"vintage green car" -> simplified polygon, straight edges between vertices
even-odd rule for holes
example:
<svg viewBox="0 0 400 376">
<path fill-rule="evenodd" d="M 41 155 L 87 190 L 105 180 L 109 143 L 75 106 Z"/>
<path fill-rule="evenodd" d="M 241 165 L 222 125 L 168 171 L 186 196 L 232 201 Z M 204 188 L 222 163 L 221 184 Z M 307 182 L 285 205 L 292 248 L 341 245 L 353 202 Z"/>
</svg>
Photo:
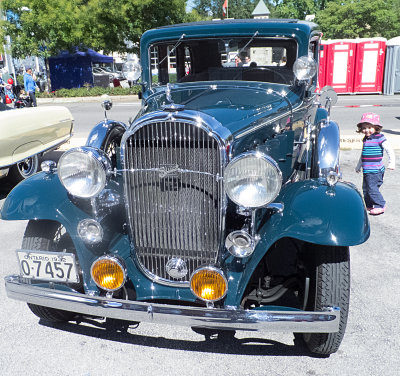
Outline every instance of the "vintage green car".
<svg viewBox="0 0 400 376">
<path fill-rule="evenodd" d="M 297 20 L 271 20 L 225 20 L 175 25 L 148 31 L 142 35 L 140 61 L 127 61 L 124 71 L 128 80 L 135 81 L 141 75 L 142 89 L 142 106 L 136 118 L 125 124 L 107 119 L 93 127 L 85 146 L 71 149 L 62 155 L 57 165 L 48 163 L 44 171 L 19 184 L 7 197 L 1 212 L 2 220 L 29 220 L 21 248 L 17 252 L 19 272 L 5 278 L 8 297 L 27 302 L 32 312 L 46 321 L 68 321 L 84 316 L 121 320 L 121 326 L 133 322 L 150 322 L 189 326 L 206 336 L 236 331 L 292 331 L 313 353 L 330 354 L 337 351 L 345 332 L 349 306 L 350 279 L 349 247 L 367 241 L 370 231 L 363 199 L 353 185 L 342 180 L 339 163 L 339 129 L 337 123 L 330 119 L 330 106 L 336 95 L 329 89 L 316 96 L 319 48 L 321 32 L 316 24 Z M 112 106 L 107 98 L 103 104 L 106 110 Z"/>
<path fill-rule="evenodd" d="M 73 118 L 71 113 L 66 107 L 60 106 L 47 106 L 43 107 L 27 108 L 15 110 L 5 110 L 0 112 L 0 177 L 8 176 L 13 183 L 17 183 L 26 178 L 36 173 L 39 169 L 39 156 L 49 151 L 56 149 L 70 139 L 72 135 L 73 125 Z"/>
</svg>

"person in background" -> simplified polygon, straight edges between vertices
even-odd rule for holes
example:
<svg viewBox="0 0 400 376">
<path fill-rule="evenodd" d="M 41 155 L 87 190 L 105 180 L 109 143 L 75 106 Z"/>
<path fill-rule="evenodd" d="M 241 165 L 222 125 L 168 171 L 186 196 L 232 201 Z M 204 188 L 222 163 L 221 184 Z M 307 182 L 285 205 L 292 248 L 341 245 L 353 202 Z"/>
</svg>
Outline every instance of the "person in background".
<svg viewBox="0 0 400 376">
<path fill-rule="evenodd" d="M 245 56 L 245 63 L 244 61 L 243 66 L 250 66 L 251 60 L 249 56 Z"/>
<path fill-rule="evenodd" d="M 3 104 L 5 104 L 6 101 L 4 92 L 5 84 L 2 78 L 2 73 L 0 70 L 0 99 Z"/>
<path fill-rule="evenodd" d="M 35 92 L 37 86 L 35 81 L 33 77 L 32 70 L 31 68 L 27 68 L 25 73 L 24 76 L 24 84 L 25 92 L 27 92 L 29 96 L 30 100 L 30 106 L 32 106 L 36 107 L 37 105 Z"/>
<path fill-rule="evenodd" d="M 356 172 L 360 172 L 362 166 L 363 171 L 363 191 L 365 204 L 370 215 L 379 215 L 384 213 L 386 208 L 386 202 L 379 190 L 383 182 L 385 167 L 383 163 L 383 150 L 388 154 L 388 169 L 393 170 L 395 167 L 395 155 L 386 138 L 381 131 L 383 127 L 380 123 L 380 118 L 378 114 L 369 112 L 363 114 L 360 123 L 357 124 L 357 132 L 364 134 L 362 152 L 358 163 L 356 167 Z"/>
<path fill-rule="evenodd" d="M 13 86 L 14 82 L 12 78 L 10 78 L 7 80 L 7 84 L 5 85 L 4 92 L 6 100 L 5 101 L 6 104 L 12 104 L 15 100 L 14 88 Z"/>
</svg>

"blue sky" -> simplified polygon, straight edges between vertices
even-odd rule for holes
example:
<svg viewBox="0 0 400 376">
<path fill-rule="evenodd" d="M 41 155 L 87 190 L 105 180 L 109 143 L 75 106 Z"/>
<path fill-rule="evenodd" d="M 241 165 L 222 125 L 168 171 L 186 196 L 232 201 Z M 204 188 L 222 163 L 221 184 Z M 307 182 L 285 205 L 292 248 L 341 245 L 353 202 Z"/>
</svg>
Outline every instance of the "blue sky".
<svg viewBox="0 0 400 376">
<path fill-rule="evenodd" d="M 193 5 L 193 0 L 190 0 L 187 2 L 186 11 L 190 11 L 192 9 Z"/>
</svg>

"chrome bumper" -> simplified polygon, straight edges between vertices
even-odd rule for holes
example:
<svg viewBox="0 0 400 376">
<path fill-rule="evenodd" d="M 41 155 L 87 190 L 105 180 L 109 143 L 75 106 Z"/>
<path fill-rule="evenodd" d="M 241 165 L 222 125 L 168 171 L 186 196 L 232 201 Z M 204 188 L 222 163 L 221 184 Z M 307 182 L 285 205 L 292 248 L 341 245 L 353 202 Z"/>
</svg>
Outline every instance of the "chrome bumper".
<svg viewBox="0 0 400 376">
<path fill-rule="evenodd" d="M 89 296 L 84 294 L 45 288 L 23 283 L 18 275 L 5 276 L 6 291 L 9 298 L 20 300 L 38 305 L 89 315 L 118 319 L 122 320 L 186 326 L 230 330 L 264 331 L 277 332 L 287 331 L 296 332 L 319 332 L 324 333 L 335 332 L 339 331 L 340 311 L 339 307 L 327 307 L 324 312 L 286 311 L 244 310 L 234 308 L 230 309 L 203 308 L 150 303 L 146 302 L 132 301 L 95 296 Z"/>
</svg>

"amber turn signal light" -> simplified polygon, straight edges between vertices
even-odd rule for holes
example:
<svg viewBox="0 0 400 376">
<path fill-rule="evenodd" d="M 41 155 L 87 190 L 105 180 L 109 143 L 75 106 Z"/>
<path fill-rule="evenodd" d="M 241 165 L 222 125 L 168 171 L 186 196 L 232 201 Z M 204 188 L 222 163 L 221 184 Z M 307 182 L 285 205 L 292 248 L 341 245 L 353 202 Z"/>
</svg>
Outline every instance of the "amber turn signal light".
<svg viewBox="0 0 400 376">
<path fill-rule="evenodd" d="M 120 288 L 124 285 L 126 278 L 126 274 L 125 267 L 122 260 L 117 259 L 116 257 L 110 256 L 105 256 L 96 260 L 92 265 L 91 270 L 91 274 L 92 278 L 98 287 L 108 291 L 114 291 Z"/>
<path fill-rule="evenodd" d="M 197 270 L 192 274 L 190 281 L 190 286 L 193 293 L 199 298 L 205 301 L 214 301 L 218 300 L 222 298 L 226 295 L 227 289 L 227 281 L 222 272 L 223 271 L 211 266 L 207 266 L 209 267 L 204 267 Z"/>
</svg>

